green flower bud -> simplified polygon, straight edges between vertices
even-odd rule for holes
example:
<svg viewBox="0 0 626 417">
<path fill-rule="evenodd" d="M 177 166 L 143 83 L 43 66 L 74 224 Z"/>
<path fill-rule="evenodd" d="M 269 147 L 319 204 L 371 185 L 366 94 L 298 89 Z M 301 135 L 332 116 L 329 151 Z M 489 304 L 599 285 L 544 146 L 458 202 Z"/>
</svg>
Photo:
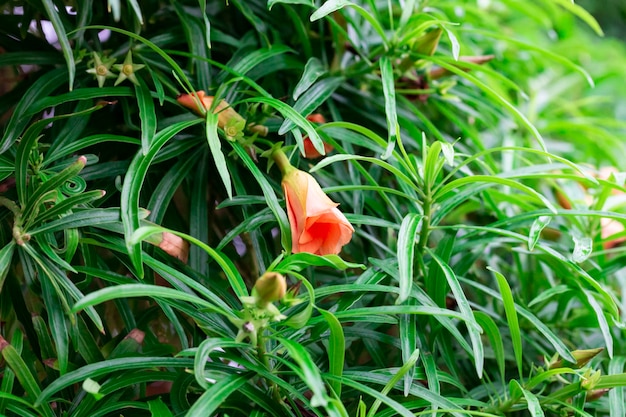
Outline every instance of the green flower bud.
<svg viewBox="0 0 626 417">
<path fill-rule="evenodd" d="M 285 296 L 287 283 L 283 275 L 275 272 L 266 272 L 257 280 L 253 290 L 253 296 L 255 299 L 257 306 L 264 308 L 270 303 L 281 299 Z"/>
<path fill-rule="evenodd" d="M 592 349 L 575 350 L 571 352 L 576 361 L 575 364 L 575 368 L 582 368 L 592 359 L 604 350 L 604 348 L 596 348 Z M 553 359 L 548 365 L 548 369 L 554 369 L 558 368 L 563 367 L 563 359 Z"/>
</svg>

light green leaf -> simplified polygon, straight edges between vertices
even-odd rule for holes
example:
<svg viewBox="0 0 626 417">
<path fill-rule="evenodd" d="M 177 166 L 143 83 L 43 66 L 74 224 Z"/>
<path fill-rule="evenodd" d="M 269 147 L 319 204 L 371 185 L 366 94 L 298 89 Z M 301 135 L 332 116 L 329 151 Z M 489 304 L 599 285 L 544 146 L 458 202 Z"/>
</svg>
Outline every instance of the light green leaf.
<svg viewBox="0 0 626 417">
<path fill-rule="evenodd" d="M 610 417 L 620 417 L 625 415 L 626 407 L 626 403 L 624 397 L 624 387 L 615 387 L 609 391 Z M 611 375 L 616 375 L 623 374 L 626 363 L 626 356 L 615 356 L 610 361 L 608 367 L 608 373 Z"/>
<path fill-rule="evenodd" d="M 145 82 L 141 77 L 137 77 L 139 83 L 134 85 L 135 87 L 135 92 L 139 109 L 139 116 L 141 123 L 141 140 L 143 155 L 147 154 L 156 133 L 157 124 L 157 120 L 154 103 L 149 89 Z"/>
<path fill-rule="evenodd" d="M 267 5 L 269 10 L 271 10 L 274 5 L 277 4 L 288 4 L 286 5 L 297 4 L 307 5 L 313 7 L 314 7 L 314 4 L 312 0 L 268 0 Z"/>
<path fill-rule="evenodd" d="M 346 347 L 343 329 L 340 323 L 337 319 L 331 312 L 317 308 L 324 318 L 329 326 L 330 334 L 328 341 L 328 347 L 329 373 L 334 376 L 341 377 L 343 373 Z M 340 380 L 333 380 L 329 382 L 337 398 L 341 398 L 341 394 L 342 388 Z"/>
<path fill-rule="evenodd" d="M 232 185 L 228 169 L 224 155 L 221 148 L 221 143 L 217 133 L 218 121 L 218 115 L 210 111 L 206 113 L 206 136 L 210 150 L 218 172 L 223 183 L 229 198 L 232 198 Z"/>
<path fill-rule="evenodd" d="M 295 87 L 293 93 L 293 99 L 297 101 L 299 96 L 310 88 L 320 76 L 324 75 L 327 71 L 322 62 L 317 58 L 313 57 L 308 60 L 306 64 L 304 69 L 303 74 L 299 81 Z"/>
<path fill-rule="evenodd" d="M 523 378 L 522 370 L 523 362 L 522 363 L 523 352 L 521 334 L 516 310 L 512 293 L 506 278 L 500 273 L 489 267 L 486 268 L 493 272 L 496 278 L 501 295 L 509 328 L 515 357 L 518 369 L 520 379 Z"/>
<path fill-rule="evenodd" d="M 433 252 L 429 249 L 426 249 L 433 259 L 439 266 L 443 272 L 457 302 L 460 311 L 465 321 L 472 345 L 474 356 L 475 368 L 480 379 L 482 375 L 484 362 L 484 354 L 482 342 L 479 334 L 483 331 L 475 319 L 471 308 L 456 276 L 448 264 L 444 262 Z"/>
<path fill-rule="evenodd" d="M 69 90 L 72 91 L 75 77 L 75 64 L 73 51 L 66 32 L 53 0 L 42 0 L 42 3 L 46 11 L 46 13 L 51 22 L 60 45 L 67 64 L 69 79 Z"/>
<path fill-rule="evenodd" d="M 223 349 L 232 347 L 243 348 L 249 348 L 250 344 L 239 343 L 231 339 L 223 338 L 207 338 L 198 346 L 194 360 L 194 373 L 196 380 L 202 389 L 209 389 L 209 384 L 205 376 L 205 368 L 211 352 L 217 349 Z"/>
<path fill-rule="evenodd" d="M 401 304 L 408 298 L 412 290 L 414 275 L 414 260 L 416 239 L 418 235 L 417 231 L 422 221 L 422 216 L 415 213 L 410 213 L 403 219 L 398 236 L 397 251 L 397 255 L 399 270 L 399 284 L 400 292 L 395 304 Z"/>
<path fill-rule="evenodd" d="M 573 235 L 572 237 L 574 242 L 574 249 L 572 255 L 572 261 L 576 263 L 581 263 L 588 259 L 591 254 L 593 250 L 593 241 L 590 237 L 582 236 L 577 236 Z"/>
<path fill-rule="evenodd" d="M 388 136 L 388 143 L 385 151 L 381 157 L 383 159 L 388 159 L 391 155 L 394 149 L 396 141 L 400 140 L 400 129 L 397 116 L 395 92 L 395 79 L 391 60 L 383 55 L 379 61 L 384 98 L 385 98 L 385 111 L 387 120 Z"/>
<path fill-rule="evenodd" d="M 277 338 L 278 342 L 282 344 L 287 350 L 292 359 L 296 362 L 297 366 L 294 370 L 298 373 L 303 382 L 307 385 L 312 392 L 311 405 L 314 407 L 326 407 L 328 400 L 326 389 L 318 368 L 308 352 L 297 342 L 282 338 Z"/>
<path fill-rule="evenodd" d="M 6 277 L 9 270 L 11 266 L 13 253 L 15 248 L 15 242 L 16 241 L 12 240 L 0 250 L 0 290 L 1 292 Z"/>
<path fill-rule="evenodd" d="M 126 240 L 127 248 L 133 265 L 139 278 L 143 278 L 144 271 L 143 269 L 141 247 L 137 244 L 131 244 L 131 237 L 137 228 L 139 228 L 140 219 L 139 210 L 139 201 L 142 187 L 149 168 L 157 153 L 170 139 L 183 130 L 199 123 L 203 119 L 194 119 L 196 120 L 178 122 L 165 128 L 156 134 L 149 150 L 145 155 L 140 151 L 132 161 L 127 171 L 122 188 L 121 205 L 121 214 Z"/>
<path fill-rule="evenodd" d="M 84 380 L 82 385 L 82 389 L 86 392 L 93 395 L 96 400 L 101 400 L 104 396 L 101 392 L 100 394 L 101 385 L 92 379 L 88 378 Z"/>
<path fill-rule="evenodd" d="M 539 216 L 532 224 L 529 232 L 528 243 L 528 248 L 532 251 L 540 237 L 543 230 L 551 221 L 552 217 L 548 216 Z"/>
</svg>

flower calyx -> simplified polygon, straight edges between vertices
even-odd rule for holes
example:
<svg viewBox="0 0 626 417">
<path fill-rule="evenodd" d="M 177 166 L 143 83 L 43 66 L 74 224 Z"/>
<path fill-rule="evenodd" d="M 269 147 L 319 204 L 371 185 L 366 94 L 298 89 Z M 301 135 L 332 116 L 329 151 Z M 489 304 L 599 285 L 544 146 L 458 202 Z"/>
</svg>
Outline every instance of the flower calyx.
<svg viewBox="0 0 626 417">
<path fill-rule="evenodd" d="M 142 64 L 137 64 L 133 63 L 132 57 L 132 53 L 129 51 L 126 56 L 124 62 L 121 64 L 116 64 L 112 66 L 119 71 L 119 75 L 117 79 L 114 84 L 116 86 L 122 82 L 127 79 L 131 81 L 134 85 L 139 85 L 139 82 L 134 73 L 146 66 Z"/>
<path fill-rule="evenodd" d="M 98 82 L 98 86 L 102 89 L 107 78 L 114 78 L 117 76 L 110 70 L 116 60 L 115 58 L 105 58 L 101 57 L 99 53 L 93 51 L 93 67 L 89 68 L 86 72 L 94 75 Z"/>
</svg>

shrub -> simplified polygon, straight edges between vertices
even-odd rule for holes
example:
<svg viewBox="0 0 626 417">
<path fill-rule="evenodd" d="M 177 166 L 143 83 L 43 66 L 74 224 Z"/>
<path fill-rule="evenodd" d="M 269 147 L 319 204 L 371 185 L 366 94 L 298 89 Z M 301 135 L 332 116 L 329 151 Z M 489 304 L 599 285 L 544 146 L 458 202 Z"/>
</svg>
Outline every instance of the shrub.
<svg viewBox="0 0 626 417">
<path fill-rule="evenodd" d="M 530 2 L 441 0 L 417 2 L 258 0 L 143 2 L 42 2 L 0 3 L 0 110 L 3 133 L 0 143 L 0 278 L 2 378 L 0 385 L 0 414 L 21 416 L 206 415 L 232 416 L 594 415 L 623 416 L 626 354 L 624 339 L 624 196 L 624 47 L 615 40 L 601 38 L 601 27 L 582 7 L 564 0 Z"/>
</svg>

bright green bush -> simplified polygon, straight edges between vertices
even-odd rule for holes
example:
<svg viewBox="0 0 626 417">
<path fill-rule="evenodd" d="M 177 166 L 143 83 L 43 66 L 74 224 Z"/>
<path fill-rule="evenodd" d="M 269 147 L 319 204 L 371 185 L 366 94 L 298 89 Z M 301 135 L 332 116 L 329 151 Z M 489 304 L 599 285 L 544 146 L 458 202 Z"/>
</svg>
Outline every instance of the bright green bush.
<svg viewBox="0 0 626 417">
<path fill-rule="evenodd" d="M 626 289 L 624 238 L 624 132 L 626 51 L 619 42 L 606 37 L 592 16 L 571 1 L 446 0 L 393 2 L 282 0 L 71 2 L 0 2 L 0 125 L 0 217 L 0 349 L 1 353 L 0 416 L 412 416 L 417 415 L 534 416 L 625 416 L 626 350 L 623 318 Z M 303 149 L 320 151 L 331 144 L 324 159 L 305 159 Z M 295 224 L 305 204 L 320 215 Z M 308 242 L 306 232 L 325 240 L 320 249 Z M 340 211 L 316 187 L 316 180 Z"/>
</svg>

